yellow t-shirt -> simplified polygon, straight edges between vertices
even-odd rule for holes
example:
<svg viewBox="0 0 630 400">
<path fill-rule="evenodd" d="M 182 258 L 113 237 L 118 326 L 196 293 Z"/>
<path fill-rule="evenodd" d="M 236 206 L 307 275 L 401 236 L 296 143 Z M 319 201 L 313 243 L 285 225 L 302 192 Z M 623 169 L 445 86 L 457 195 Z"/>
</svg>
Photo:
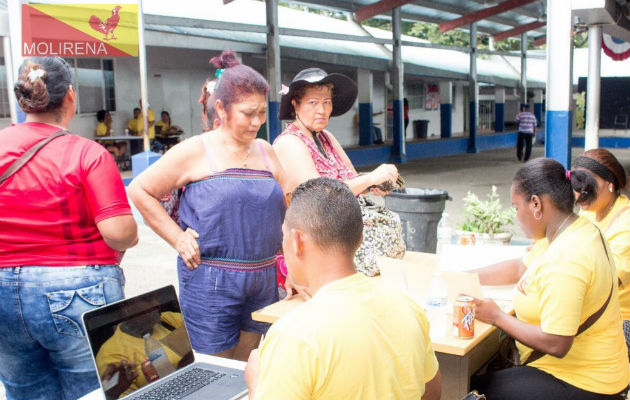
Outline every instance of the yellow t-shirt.
<svg viewBox="0 0 630 400">
<path fill-rule="evenodd" d="M 99 374 L 103 374 L 109 363 L 118 363 L 123 359 L 136 364 L 135 370 L 139 373 L 128 389 L 121 396 L 126 395 L 146 385 L 147 381 L 141 369 L 141 365 L 145 360 L 146 357 L 143 338 L 139 338 L 128 334 L 122 331 L 119 325 L 112 336 L 100 348 L 96 356 L 96 362 Z M 161 320 L 176 328 L 184 325 L 182 313 L 164 312 L 160 314 Z M 155 325 L 151 336 L 159 341 L 173 332 L 162 325 L 161 324 Z M 171 364 L 176 368 L 182 357 L 167 346 L 162 342 L 163 347 Z"/>
<path fill-rule="evenodd" d="M 612 288 L 613 294 L 605 311 L 591 327 L 576 337 L 568 353 L 562 359 L 546 355 L 528 365 L 546 372 L 576 387 L 596 393 L 615 394 L 627 387 L 629 378 L 627 350 L 623 336 L 617 291 L 617 278 L 613 263 L 608 260 L 598 229 L 585 218 L 581 217 L 556 237 L 550 245 L 546 239 L 539 240 L 524 259 L 527 269 L 514 291 L 513 302 L 517 317 L 522 321 L 540 326 L 544 333 L 574 337 L 580 324 L 597 311 L 604 303 Z M 517 342 L 522 361 L 526 360 L 532 349 Z"/>
<path fill-rule="evenodd" d="M 152 109 L 148 107 L 148 112 L 147 116 L 148 120 L 149 123 L 154 122 L 155 122 L 155 115 Z M 153 124 L 149 129 L 149 139 L 152 139 L 151 140 L 155 138 L 155 127 Z M 141 128 L 138 130 L 142 130 L 143 124 L 144 124 L 142 115 L 140 115 L 139 118 L 139 125 L 137 125 Z"/>
<path fill-rule="evenodd" d="M 107 125 L 103 122 L 101 122 L 97 125 L 96 132 L 96 136 L 107 136 L 109 132 L 108 131 Z"/>
<path fill-rule="evenodd" d="M 130 132 L 131 133 L 135 133 L 139 132 L 138 125 L 138 120 L 142 118 L 133 118 L 129 120 L 127 127 Z"/>
<path fill-rule="evenodd" d="M 624 195 L 619 195 L 608 215 L 598 222 L 594 212 L 586 211 L 581 211 L 580 214 L 587 218 L 599 228 L 606 239 L 614 260 L 618 277 L 621 281 L 621 285 L 619 289 L 619 299 L 622 316 L 624 320 L 630 320 L 630 208 L 618 215 L 619 211 L 630 206 L 630 200 Z"/>
<path fill-rule="evenodd" d="M 170 123 L 166 123 L 161 120 L 160 120 L 154 125 L 160 127 L 160 132 L 163 134 L 167 132 L 171 127 L 171 125 Z"/>
<path fill-rule="evenodd" d="M 411 300 L 382 286 L 379 282 L 358 273 L 330 283 L 321 288 L 312 299 L 299 308 L 284 316 L 271 327 L 260 349 L 260 373 L 255 394 L 256 399 L 341 399 L 345 400 L 356 399 L 420 399 L 425 391 L 425 383 L 434 378 L 438 370 L 438 364 L 429 337 L 429 323 L 421 308 Z"/>
</svg>

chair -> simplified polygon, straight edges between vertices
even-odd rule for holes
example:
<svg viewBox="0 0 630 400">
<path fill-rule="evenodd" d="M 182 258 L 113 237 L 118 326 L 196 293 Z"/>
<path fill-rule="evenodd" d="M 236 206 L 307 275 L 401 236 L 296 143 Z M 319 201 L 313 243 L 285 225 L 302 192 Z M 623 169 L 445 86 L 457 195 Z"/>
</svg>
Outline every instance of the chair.
<svg viewBox="0 0 630 400">
<path fill-rule="evenodd" d="M 628 115 L 624 114 L 616 114 L 614 118 L 613 126 L 615 131 L 620 128 L 625 129 L 623 130 L 627 132 L 628 126 Z"/>
</svg>

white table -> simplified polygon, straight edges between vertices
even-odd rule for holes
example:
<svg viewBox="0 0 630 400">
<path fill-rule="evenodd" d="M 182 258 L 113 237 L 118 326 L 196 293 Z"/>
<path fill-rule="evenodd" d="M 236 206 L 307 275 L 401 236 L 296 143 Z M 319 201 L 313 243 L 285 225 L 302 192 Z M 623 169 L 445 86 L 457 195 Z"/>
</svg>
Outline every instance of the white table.
<svg viewBox="0 0 630 400">
<path fill-rule="evenodd" d="M 195 353 L 195 361 L 210 363 L 216 365 L 240 370 L 244 370 L 246 363 L 242 361 L 235 360 L 212 356 L 210 355 Z M 79 400 L 105 400 L 105 396 L 100 388 L 80 398 Z M 248 395 L 246 394 L 239 399 L 247 400 Z"/>
</svg>

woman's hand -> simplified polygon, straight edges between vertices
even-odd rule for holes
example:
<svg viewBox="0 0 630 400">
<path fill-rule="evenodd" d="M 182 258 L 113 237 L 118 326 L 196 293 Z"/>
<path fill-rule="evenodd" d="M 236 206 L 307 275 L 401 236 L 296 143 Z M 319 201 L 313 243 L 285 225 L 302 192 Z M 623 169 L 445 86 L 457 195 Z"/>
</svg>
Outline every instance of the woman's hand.
<svg viewBox="0 0 630 400">
<path fill-rule="evenodd" d="M 384 182 L 389 181 L 393 185 L 395 184 L 398 177 L 398 170 L 394 165 L 390 164 L 382 164 L 371 172 L 369 174 L 371 178 L 372 185 L 379 185 Z M 376 189 L 383 193 L 385 192 Z"/>
<path fill-rule="evenodd" d="M 187 228 L 186 230 L 181 232 L 177 238 L 175 248 L 178 252 L 190 270 L 197 268 L 200 263 L 200 252 L 199 245 L 196 239 L 199 239 L 199 234 L 191 228 Z"/>
<path fill-rule="evenodd" d="M 492 325 L 496 325 L 496 322 L 504 313 L 494 301 L 489 299 L 484 299 L 474 298 L 473 302 L 475 313 L 475 318 L 481 321 Z"/>
</svg>

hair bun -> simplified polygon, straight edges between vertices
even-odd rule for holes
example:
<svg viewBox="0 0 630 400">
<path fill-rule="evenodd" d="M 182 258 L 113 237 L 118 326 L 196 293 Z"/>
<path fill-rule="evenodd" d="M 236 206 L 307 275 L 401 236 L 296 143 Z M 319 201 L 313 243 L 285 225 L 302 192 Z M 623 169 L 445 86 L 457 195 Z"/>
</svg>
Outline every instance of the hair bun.
<svg viewBox="0 0 630 400">
<path fill-rule="evenodd" d="M 230 68 L 240 64 L 241 63 L 237 60 L 235 52 L 231 50 L 226 50 L 221 53 L 220 56 L 216 56 L 210 59 L 210 63 L 212 63 L 216 68 L 221 69 Z"/>
<path fill-rule="evenodd" d="M 19 76 L 14 88 L 15 95 L 21 108 L 28 113 L 42 112 L 46 110 L 50 100 L 50 96 L 45 81 L 48 75 L 43 67 L 30 61 L 25 67 Z"/>
</svg>

